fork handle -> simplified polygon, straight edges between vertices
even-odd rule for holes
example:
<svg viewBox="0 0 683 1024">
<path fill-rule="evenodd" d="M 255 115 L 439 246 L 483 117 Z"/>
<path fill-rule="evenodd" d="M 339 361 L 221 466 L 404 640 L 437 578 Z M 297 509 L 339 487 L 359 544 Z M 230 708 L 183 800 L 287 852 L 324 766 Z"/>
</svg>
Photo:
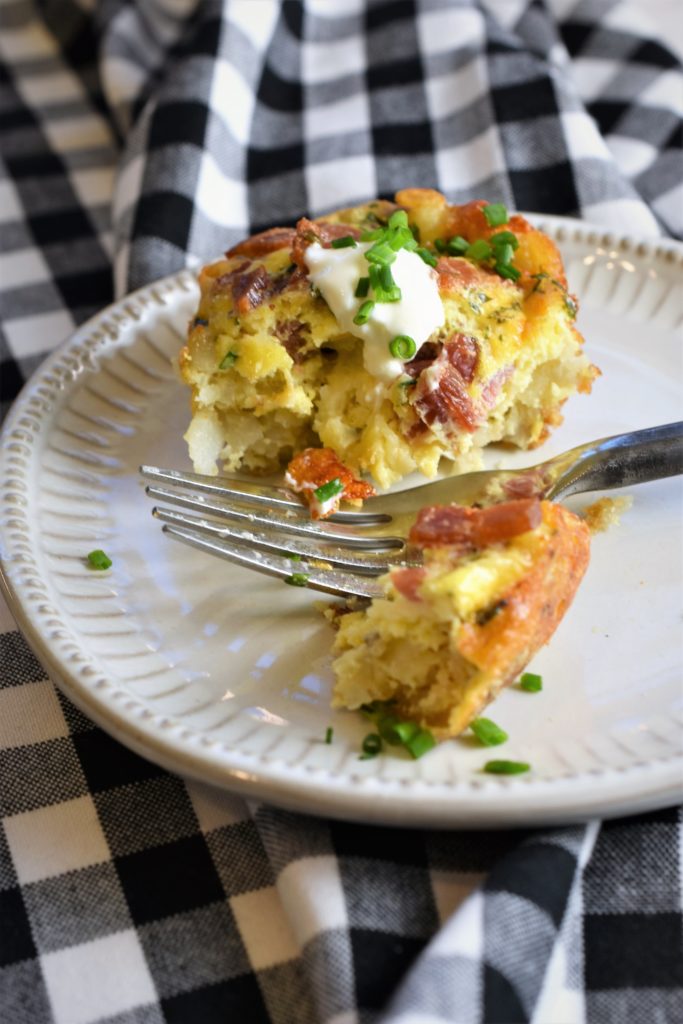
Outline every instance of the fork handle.
<svg viewBox="0 0 683 1024">
<path fill-rule="evenodd" d="M 553 479 L 544 496 L 550 499 L 586 491 L 609 489 L 641 483 L 683 473 L 683 421 L 605 438 L 579 447 L 551 461 Z"/>
</svg>

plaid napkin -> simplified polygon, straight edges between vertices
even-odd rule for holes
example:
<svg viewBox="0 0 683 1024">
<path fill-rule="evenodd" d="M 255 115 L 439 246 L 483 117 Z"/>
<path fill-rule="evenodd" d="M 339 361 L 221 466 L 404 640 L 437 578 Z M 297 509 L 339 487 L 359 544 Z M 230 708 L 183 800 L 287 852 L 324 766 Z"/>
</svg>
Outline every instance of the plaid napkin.
<svg viewBox="0 0 683 1024">
<path fill-rule="evenodd" d="M 3 410 L 48 350 L 112 298 L 112 266 L 118 292 L 217 254 L 250 231 L 416 184 L 441 188 L 455 201 L 481 195 L 520 208 L 578 215 L 636 234 L 683 234 L 680 68 L 639 8 L 605 0 L 488 0 L 249 0 L 92 3 L 43 0 L 39 16 L 31 3 L 13 0 L 3 5 L 0 209 L 1 391 Z M 680 1022 L 683 993 L 680 817 L 673 809 L 614 822 L 548 831 L 464 832 L 397 830 L 316 820 L 243 801 L 170 775 L 126 750 L 92 725 L 54 689 L 0 602 L 0 1019 L 11 1024 L 210 1024 L 228 1021 L 250 1024 L 474 1024 L 479 1021 L 556 1023 Z"/>
</svg>

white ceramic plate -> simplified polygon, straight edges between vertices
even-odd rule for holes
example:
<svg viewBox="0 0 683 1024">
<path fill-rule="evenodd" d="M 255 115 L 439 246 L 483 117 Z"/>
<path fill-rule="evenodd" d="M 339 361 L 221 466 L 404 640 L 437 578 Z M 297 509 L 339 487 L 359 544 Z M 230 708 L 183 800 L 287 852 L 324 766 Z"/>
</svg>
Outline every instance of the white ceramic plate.
<svg viewBox="0 0 683 1024">
<path fill-rule="evenodd" d="M 454 827 L 566 822 L 666 805 L 680 799 L 683 770 L 681 755 L 680 484 L 673 479 L 642 486 L 620 527 L 594 539 L 591 567 L 569 614 L 532 667 L 544 676 L 545 690 L 537 696 L 509 689 L 490 712 L 512 737 L 495 755 L 532 762 L 533 772 L 516 778 L 487 776 L 479 770 L 492 753 L 463 739 L 446 743 L 416 763 L 394 753 L 360 762 L 357 752 L 368 725 L 359 715 L 329 711 L 331 632 L 314 606 L 316 596 L 236 568 L 163 538 L 137 475 L 140 462 L 188 467 L 182 435 L 188 419 L 188 398 L 169 366 L 195 302 L 196 286 L 190 273 L 181 273 L 122 300 L 85 325 L 40 368 L 21 394 L 4 428 L 0 468 L 2 491 L 0 537 L 6 594 L 19 624 L 50 674 L 76 704 L 119 740 L 172 770 L 298 810 L 373 822 Z M 676 420 L 682 405 L 679 355 L 681 246 L 614 237 L 587 225 L 563 219 L 536 218 L 563 249 L 571 286 L 582 299 L 581 323 L 590 357 L 604 370 L 590 397 L 577 396 L 567 404 L 567 421 L 543 448 L 541 458 L 601 436 Z M 97 546 L 109 552 L 115 565 L 107 574 L 89 571 L 83 556 Z M 530 464 L 534 457 L 504 455 L 509 464 Z M 332 745 L 322 742 L 328 725 L 335 727 Z"/>
</svg>

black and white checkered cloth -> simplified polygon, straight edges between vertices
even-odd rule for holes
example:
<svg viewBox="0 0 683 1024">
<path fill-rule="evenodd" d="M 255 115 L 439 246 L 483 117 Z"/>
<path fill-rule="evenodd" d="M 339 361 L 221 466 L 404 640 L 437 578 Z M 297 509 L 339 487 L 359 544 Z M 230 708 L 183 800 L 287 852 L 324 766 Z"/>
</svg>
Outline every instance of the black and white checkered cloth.
<svg viewBox="0 0 683 1024">
<path fill-rule="evenodd" d="M 252 230 L 416 185 L 439 187 L 454 201 L 479 195 L 525 209 L 578 215 L 637 234 L 683 234 L 682 81 L 679 64 L 646 21 L 647 5 L 599 0 L 205 0 L 44 0 L 39 4 L 10 0 L 1 6 L 0 383 L 3 411 L 42 356 L 113 297 L 112 267 L 118 293 L 215 254 Z M 683 1020 L 683 941 L 681 935 L 681 820 L 674 809 L 605 824 L 555 830 L 459 833 L 404 831 L 310 819 L 244 801 L 174 777 L 119 746 L 73 709 L 46 678 L 2 606 L 0 610 L 0 1020 L 5 1024 L 215 1024 L 466 1024 L 531 1021 L 541 1024 L 677 1024 Z"/>
</svg>

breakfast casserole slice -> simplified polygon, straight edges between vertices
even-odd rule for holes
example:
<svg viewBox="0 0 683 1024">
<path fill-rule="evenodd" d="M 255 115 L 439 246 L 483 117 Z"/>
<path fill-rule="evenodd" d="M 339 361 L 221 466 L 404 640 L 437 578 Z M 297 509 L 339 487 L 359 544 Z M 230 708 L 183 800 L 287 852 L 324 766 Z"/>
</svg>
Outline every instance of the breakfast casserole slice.
<svg viewBox="0 0 683 1024">
<path fill-rule="evenodd" d="M 369 475 L 384 488 L 416 469 L 432 477 L 444 459 L 459 471 L 478 465 L 481 448 L 492 442 L 507 442 L 526 449 L 538 445 L 561 420 L 561 406 L 574 391 L 589 391 L 596 371 L 582 352 L 582 339 L 575 326 L 576 300 L 569 294 L 561 258 L 555 244 L 520 215 L 509 216 L 504 206 L 478 201 L 455 207 L 433 189 L 408 189 L 397 193 L 395 202 L 380 200 L 311 221 L 304 218 L 293 228 L 273 228 L 237 244 L 224 259 L 204 267 L 200 275 L 201 300 L 178 365 L 192 392 L 192 418 L 186 437 L 196 471 L 214 475 L 219 464 L 229 471 L 273 472 L 309 445 L 330 448 L 353 473 Z"/>
<path fill-rule="evenodd" d="M 355 709 L 377 702 L 390 702 L 396 715 L 431 731 L 437 739 L 459 735 L 504 687 L 514 681 L 540 647 L 548 642 L 567 610 L 589 563 L 590 533 L 585 521 L 558 504 L 534 499 L 519 499 L 480 509 L 452 506 L 424 508 L 411 532 L 411 541 L 423 550 L 424 565 L 414 568 L 393 568 L 383 579 L 385 595 L 363 609 L 329 616 L 338 630 L 335 640 L 333 707 Z"/>
</svg>

